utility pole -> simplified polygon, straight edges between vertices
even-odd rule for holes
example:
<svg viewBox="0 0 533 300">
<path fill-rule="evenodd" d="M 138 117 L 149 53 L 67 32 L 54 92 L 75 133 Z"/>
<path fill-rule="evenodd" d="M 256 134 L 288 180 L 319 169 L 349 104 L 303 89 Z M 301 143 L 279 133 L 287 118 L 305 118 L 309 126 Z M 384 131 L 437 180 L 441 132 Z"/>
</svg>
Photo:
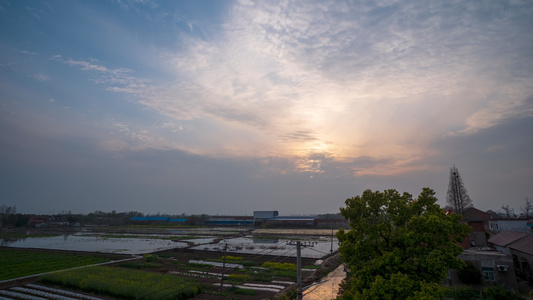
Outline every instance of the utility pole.
<svg viewBox="0 0 533 300">
<path fill-rule="evenodd" d="M 226 259 L 227 245 L 226 243 L 225 245 L 224 251 L 223 264 L 221 277 L 220 288 L 220 299 L 222 299 L 223 284 L 225 268 Z"/>
<path fill-rule="evenodd" d="M 302 270 L 301 255 L 301 249 L 302 245 L 301 241 L 297 241 L 296 243 L 297 249 L 297 300 L 302 300 L 303 298 L 302 274 L 301 268 Z M 313 247 L 314 243 L 312 242 L 308 242 L 310 243 L 304 243 L 303 247 Z M 287 243 L 287 245 L 295 245 L 292 241 Z"/>
<path fill-rule="evenodd" d="M 330 254 L 333 253 L 333 227 L 334 226 L 330 225 L 331 229 L 331 243 Z"/>
<path fill-rule="evenodd" d="M 302 300 L 303 298 L 301 269 L 301 242 L 299 241 L 297 241 L 297 300 Z"/>
</svg>

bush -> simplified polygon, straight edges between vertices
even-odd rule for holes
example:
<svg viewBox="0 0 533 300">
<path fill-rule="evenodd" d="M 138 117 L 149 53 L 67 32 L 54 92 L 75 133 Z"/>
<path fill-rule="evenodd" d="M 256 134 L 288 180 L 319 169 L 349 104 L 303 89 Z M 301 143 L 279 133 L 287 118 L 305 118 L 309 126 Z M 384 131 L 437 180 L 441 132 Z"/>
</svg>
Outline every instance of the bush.
<svg viewBox="0 0 533 300">
<path fill-rule="evenodd" d="M 449 298 L 459 300 L 475 300 L 480 298 L 480 291 L 477 290 L 469 287 L 464 286 L 462 287 L 453 287 L 445 288 L 444 290 L 444 294 L 446 298 Z"/>
<path fill-rule="evenodd" d="M 523 298 L 515 294 L 510 291 L 506 290 L 501 287 L 490 287 L 485 289 L 484 288 L 483 294 L 484 292 L 484 298 L 490 300 L 518 300 L 523 299 Z"/>
<path fill-rule="evenodd" d="M 153 254 L 144 254 L 143 257 L 146 262 L 155 262 L 159 260 L 159 257 L 157 255 Z"/>
</svg>

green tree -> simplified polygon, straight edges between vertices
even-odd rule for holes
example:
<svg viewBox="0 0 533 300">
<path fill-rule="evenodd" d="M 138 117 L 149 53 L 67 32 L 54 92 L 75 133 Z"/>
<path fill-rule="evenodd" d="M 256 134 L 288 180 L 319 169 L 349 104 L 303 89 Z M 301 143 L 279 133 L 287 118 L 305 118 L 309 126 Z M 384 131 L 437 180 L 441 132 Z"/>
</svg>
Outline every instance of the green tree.
<svg viewBox="0 0 533 300">
<path fill-rule="evenodd" d="M 344 261 L 348 266 L 352 277 L 343 285 L 343 299 L 431 299 L 441 297 L 441 292 L 438 286 L 446 276 L 449 268 L 459 269 L 463 263 L 455 257 L 463 251 L 459 244 L 468 234 L 470 230 L 469 226 L 460 222 L 461 216 L 454 213 L 447 214 L 436 202 L 435 192 L 425 187 L 417 199 L 406 193 L 400 194 L 395 190 L 377 191 L 365 190 L 362 195 L 346 199 L 346 207 L 340 209 L 342 215 L 350 221 L 350 230 L 345 232 L 342 228 L 337 234 L 340 245 L 339 250 Z"/>
</svg>

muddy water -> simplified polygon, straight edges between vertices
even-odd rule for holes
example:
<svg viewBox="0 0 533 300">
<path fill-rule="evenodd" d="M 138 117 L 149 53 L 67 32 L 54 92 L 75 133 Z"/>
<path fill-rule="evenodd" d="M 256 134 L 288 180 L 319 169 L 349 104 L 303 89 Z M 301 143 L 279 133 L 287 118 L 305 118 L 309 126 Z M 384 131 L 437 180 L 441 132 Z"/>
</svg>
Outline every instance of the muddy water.
<svg viewBox="0 0 533 300">
<path fill-rule="evenodd" d="M 325 282 L 311 287 L 307 289 L 303 292 L 303 300 L 326 300 L 335 299 L 339 290 L 339 285 L 346 276 L 343 263 L 336 269 L 327 275 L 329 276 L 324 278 Z"/>
</svg>

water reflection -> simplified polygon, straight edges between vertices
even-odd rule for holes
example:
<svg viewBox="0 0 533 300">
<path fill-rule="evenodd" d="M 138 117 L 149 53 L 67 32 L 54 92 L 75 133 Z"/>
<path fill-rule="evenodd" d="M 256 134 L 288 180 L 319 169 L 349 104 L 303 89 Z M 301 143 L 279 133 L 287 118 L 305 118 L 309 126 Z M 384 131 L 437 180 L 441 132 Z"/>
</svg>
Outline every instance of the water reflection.
<svg viewBox="0 0 533 300">
<path fill-rule="evenodd" d="M 0 238 L 0 245 L 7 247 L 32 248 L 80 251 L 112 253 L 137 254 L 147 253 L 169 249 L 186 247 L 187 243 L 177 242 L 161 239 L 125 238 L 107 238 L 90 236 L 62 235 L 63 236 L 45 237 L 33 237 L 16 239 L 6 238 Z"/>
<path fill-rule="evenodd" d="M 191 248 L 195 250 L 202 250 L 223 252 L 226 245 L 227 245 L 227 251 L 236 253 L 270 255 L 296 257 L 296 246 L 290 244 L 291 239 L 258 239 L 251 237 L 241 237 L 239 238 L 232 238 L 220 240 L 218 243 L 212 244 L 201 245 Z M 338 248 L 338 242 L 334 239 L 333 248 L 329 238 L 319 237 L 309 237 L 300 241 L 306 242 L 309 247 L 302 247 L 301 252 L 302 257 L 311 258 L 320 258 L 330 254 L 332 248 L 335 252 Z M 260 240 L 259 244 L 256 242 Z"/>
</svg>

